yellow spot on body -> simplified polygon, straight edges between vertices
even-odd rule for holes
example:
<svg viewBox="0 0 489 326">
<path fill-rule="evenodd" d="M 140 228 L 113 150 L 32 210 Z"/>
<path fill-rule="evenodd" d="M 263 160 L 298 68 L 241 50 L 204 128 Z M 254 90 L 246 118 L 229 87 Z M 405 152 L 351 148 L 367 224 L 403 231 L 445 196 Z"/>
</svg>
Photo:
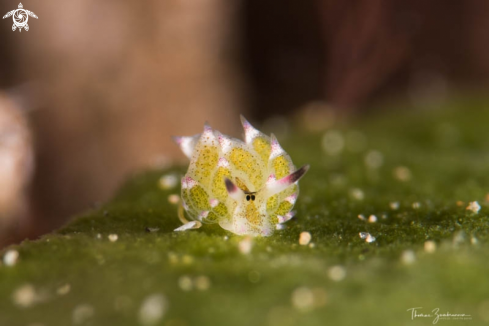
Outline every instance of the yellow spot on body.
<svg viewBox="0 0 489 326">
<path fill-rule="evenodd" d="M 209 212 L 207 216 L 204 220 L 206 222 L 210 223 L 214 223 L 220 218 L 215 213 L 211 211 L 212 212 Z"/>
<path fill-rule="evenodd" d="M 224 203 L 219 203 L 217 206 L 212 209 L 212 211 L 220 217 L 224 218 L 228 218 L 228 211 L 226 205 L 222 204 Z"/>
<path fill-rule="evenodd" d="M 209 199 L 208 195 L 204 189 L 201 186 L 197 185 L 190 189 L 190 193 L 189 194 L 190 200 L 197 209 L 201 211 L 208 210 L 210 209 Z"/>
<path fill-rule="evenodd" d="M 246 218 L 250 223 L 254 225 L 258 225 L 260 222 L 260 216 L 258 212 L 254 203 L 252 202 L 251 202 L 246 205 Z"/>
<path fill-rule="evenodd" d="M 275 172 L 275 176 L 277 180 L 278 180 L 290 174 L 291 173 L 290 168 L 290 163 L 288 159 L 283 155 L 281 155 L 273 160 L 272 162 L 272 166 Z"/>
<path fill-rule="evenodd" d="M 227 199 L 228 195 L 225 185 L 224 178 L 226 177 L 231 178 L 231 174 L 229 170 L 229 169 L 223 167 L 219 167 L 216 172 L 212 181 L 212 195 L 220 201 L 223 202 Z"/>
<path fill-rule="evenodd" d="M 210 183 L 211 176 L 217 165 L 218 159 L 219 159 L 218 148 L 214 146 L 204 145 L 197 150 L 198 154 L 197 160 L 194 162 L 195 170 L 194 169 L 195 178 L 201 185 L 206 186 Z"/>
<path fill-rule="evenodd" d="M 286 214 L 292 209 L 293 205 L 287 201 L 282 201 L 279 206 L 275 213 L 278 215 L 284 216 Z"/>
<path fill-rule="evenodd" d="M 250 181 L 256 189 L 259 189 L 263 182 L 263 178 L 260 166 L 254 156 L 249 152 L 241 148 L 235 148 L 231 150 L 229 158 L 230 161 L 237 169 L 242 171 L 248 176 Z"/>
<path fill-rule="evenodd" d="M 272 195 L 274 196 L 269 197 L 267 201 L 267 213 L 272 213 L 277 209 L 278 205 L 278 196 L 276 195 Z"/>
<path fill-rule="evenodd" d="M 271 152 L 271 146 L 269 141 L 262 137 L 256 137 L 253 141 L 253 147 L 255 150 L 260 156 L 262 160 L 265 165 L 267 163 Z"/>
</svg>

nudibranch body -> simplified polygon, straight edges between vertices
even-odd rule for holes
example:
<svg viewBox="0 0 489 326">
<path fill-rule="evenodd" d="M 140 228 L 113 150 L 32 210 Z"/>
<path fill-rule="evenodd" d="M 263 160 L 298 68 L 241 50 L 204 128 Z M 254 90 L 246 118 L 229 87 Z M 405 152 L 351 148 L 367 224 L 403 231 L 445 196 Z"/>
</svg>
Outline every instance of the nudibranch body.
<svg viewBox="0 0 489 326">
<path fill-rule="evenodd" d="M 182 179 L 181 195 L 183 208 L 192 221 L 188 222 L 181 209 L 179 216 L 184 225 L 174 231 L 181 231 L 197 228 L 204 223 L 218 223 L 223 228 L 238 235 L 269 236 L 278 228 L 294 216 L 292 210 L 299 193 L 298 180 L 308 171 L 308 165 L 296 170 L 289 155 L 281 147 L 273 134 L 269 137 L 256 129 L 245 119 L 241 117 L 242 124 L 245 132 L 245 141 L 231 138 L 220 133 L 206 124 L 202 134 L 189 137 L 174 137 L 175 141 L 190 160 L 188 171 Z"/>
</svg>

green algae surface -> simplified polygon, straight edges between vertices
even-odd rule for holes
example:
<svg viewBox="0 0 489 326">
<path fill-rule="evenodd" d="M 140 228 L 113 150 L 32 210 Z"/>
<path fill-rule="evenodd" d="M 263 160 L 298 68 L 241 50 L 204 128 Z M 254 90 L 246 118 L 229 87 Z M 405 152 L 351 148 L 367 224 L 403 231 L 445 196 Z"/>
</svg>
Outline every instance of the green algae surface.
<svg viewBox="0 0 489 326">
<path fill-rule="evenodd" d="M 297 215 L 284 229 L 267 238 L 247 238 L 234 235 L 213 225 L 181 233 L 172 232 L 180 223 L 176 215 L 177 207 L 167 200 L 170 195 L 179 193 L 179 186 L 165 190 L 158 184 L 162 175 L 182 175 L 184 167 L 145 172 L 129 180 L 109 203 L 83 214 L 58 231 L 4 250 L 16 250 L 19 255 L 12 267 L 3 262 L 0 268 L 0 326 L 25 325 L 278 325 L 429 325 L 433 324 L 480 325 L 489 323 L 489 206 L 486 200 L 489 192 L 489 100 L 461 100 L 452 102 L 437 110 L 407 110 L 370 117 L 361 121 L 338 124 L 320 133 L 296 131 L 281 142 L 298 167 L 309 162 L 311 169 L 300 182 L 301 192 L 295 208 Z M 302 232 L 310 233 L 310 241 L 299 242 Z"/>
</svg>

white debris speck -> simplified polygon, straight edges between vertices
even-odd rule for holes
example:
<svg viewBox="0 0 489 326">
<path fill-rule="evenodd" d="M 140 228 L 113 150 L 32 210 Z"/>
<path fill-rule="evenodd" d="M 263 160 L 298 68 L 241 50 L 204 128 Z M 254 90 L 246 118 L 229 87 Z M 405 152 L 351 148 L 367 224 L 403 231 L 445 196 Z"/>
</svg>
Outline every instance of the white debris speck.
<svg viewBox="0 0 489 326">
<path fill-rule="evenodd" d="M 275 227 L 276 230 L 281 230 L 286 229 L 286 225 L 284 224 L 279 224 L 281 223 L 275 225 Z"/>
<path fill-rule="evenodd" d="M 179 287 L 184 291 L 188 291 L 192 290 L 193 286 L 193 282 L 191 278 L 188 276 L 181 276 L 178 280 Z"/>
<path fill-rule="evenodd" d="M 406 265 L 409 265 L 414 263 L 416 259 L 416 257 L 414 251 L 410 250 L 406 250 L 402 252 L 401 257 L 401 262 Z"/>
<path fill-rule="evenodd" d="M 93 317 L 95 311 L 93 307 L 91 305 L 87 304 L 80 304 L 73 309 L 72 316 L 73 324 L 79 325 L 80 324 L 85 324 L 89 319 Z"/>
<path fill-rule="evenodd" d="M 466 238 L 465 232 L 463 231 L 459 231 L 455 233 L 452 240 L 452 243 L 454 247 L 458 247 L 461 244 L 465 242 Z"/>
<path fill-rule="evenodd" d="M 325 133 L 322 138 L 322 147 L 325 152 L 330 155 L 333 156 L 337 155 L 341 153 L 344 147 L 344 139 L 340 132 L 339 132 L 335 130 L 330 130 Z"/>
<path fill-rule="evenodd" d="M 165 297 L 161 294 L 154 294 L 145 298 L 141 305 L 139 312 L 139 320 L 142 325 L 149 326 L 157 324 L 163 317 L 167 309 L 167 301 Z"/>
<path fill-rule="evenodd" d="M 300 235 L 299 240 L 299 244 L 304 246 L 309 244 L 309 241 L 310 243 L 312 237 L 310 233 L 308 232 L 301 232 Z"/>
<path fill-rule="evenodd" d="M 27 308 L 33 305 L 37 300 L 37 296 L 36 292 L 34 288 L 31 284 L 26 284 L 21 286 L 15 290 L 12 296 L 13 302 L 18 306 L 23 308 Z"/>
<path fill-rule="evenodd" d="M 10 249 L 5 254 L 3 258 L 3 261 L 6 266 L 13 266 L 17 263 L 19 256 L 18 250 Z"/>
<path fill-rule="evenodd" d="M 362 201 L 364 198 L 364 193 L 361 189 L 357 188 L 354 188 L 350 190 L 350 196 L 354 199 L 360 201 Z"/>
<path fill-rule="evenodd" d="M 472 201 L 474 202 L 470 202 L 469 204 L 466 208 L 466 210 L 468 210 L 475 214 L 477 214 L 481 208 L 477 201 Z"/>
<path fill-rule="evenodd" d="M 372 169 L 376 169 L 380 168 L 383 164 L 384 160 L 382 153 L 376 150 L 371 150 L 366 154 L 365 159 L 365 163 L 368 168 Z"/>
<path fill-rule="evenodd" d="M 223 238 L 226 242 L 229 238 L 228 236 L 224 236 Z"/>
<path fill-rule="evenodd" d="M 375 237 L 370 234 L 368 234 L 365 240 L 367 243 L 370 243 L 375 241 L 376 239 L 376 237 Z"/>
<path fill-rule="evenodd" d="M 421 206 L 422 205 L 418 202 L 414 202 L 413 204 L 412 202 L 412 208 L 415 209 L 419 209 Z"/>
<path fill-rule="evenodd" d="M 202 225 L 203 224 L 199 221 L 191 221 L 187 223 L 186 223 L 174 230 L 175 231 L 179 232 L 184 231 L 191 229 L 197 229 L 201 227 Z"/>
<path fill-rule="evenodd" d="M 368 221 L 369 223 L 373 223 L 377 222 L 377 217 L 374 215 L 370 215 Z"/>
<path fill-rule="evenodd" d="M 411 171 L 407 167 L 403 166 L 398 166 L 400 167 L 396 167 L 393 172 L 395 178 L 400 181 L 405 182 L 409 181 L 412 177 Z"/>
<path fill-rule="evenodd" d="M 178 181 L 178 179 L 176 175 L 172 174 L 162 176 L 159 180 L 159 184 L 160 188 L 165 190 L 173 188 L 177 185 Z"/>
<path fill-rule="evenodd" d="M 96 237 L 98 239 L 102 239 L 102 236 L 99 232 Z"/>
<path fill-rule="evenodd" d="M 292 294 L 291 299 L 293 306 L 297 309 L 301 311 L 307 311 L 312 309 L 314 305 L 314 295 L 312 290 L 306 287 L 299 287 L 294 290 Z"/>
<path fill-rule="evenodd" d="M 471 240 L 471 244 L 473 245 L 477 245 L 478 243 L 478 239 L 476 237 L 472 236 L 470 242 Z"/>
<path fill-rule="evenodd" d="M 389 205 L 389 206 L 392 210 L 396 210 L 399 209 L 400 205 L 399 202 L 391 202 Z"/>
<path fill-rule="evenodd" d="M 109 236 L 108 234 L 108 239 L 112 242 L 116 242 L 118 239 L 118 235 L 116 234 L 110 234 Z"/>
<path fill-rule="evenodd" d="M 195 286 L 198 290 L 203 291 L 207 290 L 209 289 L 211 284 L 210 280 L 207 276 L 203 275 L 195 278 L 194 283 Z"/>
<path fill-rule="evenodd" d="M 339 265 L 337 265 L 330 268 L 329 267 L 328 274 L 329 278 L 336 282 L 340 281 L 344 279 L 346 275 L 346 271 L 344 267 Z"/>
<path fill-rule="evenodd" d="M 374 242 L 377 239 L 369 233 L 367 232 L 360 232 L 359 235 L 360 238 L 365 240 L 368 243 Z"/>
<path fill-rule="evenodd" d="M 315 243 L 310 243 L 309 246 L 309 248 L 315 248 Z"/>
<path fill-rule="evenodd" d="M 365 221 L 366 221 L 366 219 L 364 215 L 362 214 L 360 214 L 357 216 L 360 220 Z"/>
<path fill-rule="evenodd" d="M 248 254 L 251 252 L 253 245 L 253 241 L 251 237 L 246 237 L 246 238 L 240 241 L 238 245 L 239 251 L 243 254 Z"/>
<path fill-rule="evenodd" d="M 180 200 L 180 197 L 176 194 L 172 194 L 168 196 L 168 199 L 169 203 L 174 204 L 178 204 Z"/>
<path fill-rule="evenodd" d="M 434 253 L 436 250 L 436 243 L 434 241 L 430 240 L 424 243 L 424 248 L 425 252 L 430 253 Z"/>
<path fill-rule="evenodd" d="M 70 284 L 63 284 L 65 285 L 61 286 L 56 290 L 57 294 L 62 296 L 68 294 L 70 292 L 71 288 Z"/>
</svg>

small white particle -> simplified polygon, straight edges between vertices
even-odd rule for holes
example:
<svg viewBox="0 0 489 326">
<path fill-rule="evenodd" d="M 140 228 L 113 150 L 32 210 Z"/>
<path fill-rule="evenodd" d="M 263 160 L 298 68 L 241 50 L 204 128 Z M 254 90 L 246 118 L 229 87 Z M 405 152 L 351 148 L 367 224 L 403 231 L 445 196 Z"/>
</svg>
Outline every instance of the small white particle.
<svg viewBox="0 0 489 326">
<path fill-rule="evenodd" d="M 344 139 L 340 132 L 339 132 L 335 130 L 330 130 L 325 133 L 322 138 L 322 147 L 325 152 L 330 155 L 333 156 L 337 155 L 341 153 L 344 147 Z"/>
<path fill-rule="evenodd" d="M 457 231 L 454 235 L 452 241 L 452 243 L 454 247 L 458 247 L 461 244 L 465 242 L 466 238 L 465 232 L 463 231 Z"/>
<path fill-rule="evenodd" d="M 159 180 L 159 184 L 160 188 L 165 190 L 173 188 L 177 185 L 178 181 L 178 179 L 176 175 L 172 174 L 167 174 L 169 175 L 162 176 Z"/>
<path fill-rule="evenodd" d="M 299 244 L 304 246 L 309 244 L 309 241 L 310 243 L 312 237 L 310 233 L 308 232 L 301 232 L 300 235 L 299 240 Z"/>
<path fill-rule="evenodd" d="M 13 302 L 18 306 L 23 308 L 27 308 L 33 305 L 37 300 L 37 296 L 36 292 L 34 288 L 31 284 L 26 284 L 21 286 L 15 290 L 12 296 Z"/>
<path fill-rule="evenodd" d="M 251 252 L 253 245 L 253 241 L 251 237 L 246 237 L 246 238 L 240 241 L 238 245 L 239 251 L 243 254 L 248 254 Z"/>
<path fill-rule="evenodd" d="M 431 241 L 426 241 L 424 244 L 424 248 L 425 252 L 430 253 L 434 253 L 436 250 L 436 243 L 434 241 L 430 240 Z"/>
<path fill-rule="evenodd" d="M 85 324 L 94 314 L 94 309 L 91 305 L 87 304 L 80 304 L 73 309 L 72 316 L 73 324 Z"/>
<path fill-rule="evenodd" d="M 370 234 L 368 234 L 365 240 L 368 244 L 369 243 L 376 241 L 376 237 L 375 237 Z"/>
<path fill-rule="evenodd" d="M 421 206 L 422 205 L 418 202 L 414 202 L 412 205 L 412 208 L 415 209 L 419 209 Z"/>
<path fill-rule="evenodd" d="M 401 260 L 403 264 L 408 265 L 412 264 L 415 262 L 416 258 L 414 251 L 410 250 L 406 250 L 404 251 L 403 251 L 401 256 Z"/>
<path fill-rule="evenodd" d="M 472 236 L 470 242 L 471 240 L 471 244 L 473 245 L 477 245 L 478 243 L 478 239 L 476 237 Z"/>
<path fill-rule="evenodd" d="M 195 278 L 194 283 L 195 286 L 198 290 L 203 291 L 207 290 L 209 289 L 211 284 L 210 279 L 206 276 L 202 275 Z"/>
<path fill-rule="evenodd" d="M 346 275 L 346 271 L 344 267 L 339 265 L 337 265 L 330 268 L 329 267 L 328 274 L 329 278 L 336 282 L 340 281 L 344 279 Z"/>
<path fill-rule="evenodd" d="M 99 232 L 96 237 L 97 239 L 101 239 L 102 237 L 102 236 Z"/>
<path fill-rule="evenodd" d="M 400 167 L 396 167 L 393 172 L 395 178 L 400 181 L 405 182 L 411 180 L 412 176 L 411 172 L 407 167 L 403 166 L 398 166 Z"/>
<path fill-rule="evenodd" d="M 314 295 L 312 291 L 308 288 L 306 287 L 299 287 L 294 290 L 292 294 L 291 299 L 293 306 L 297 309 L 301 311 L 307 311 L 313 308 L 314 304 Z"/>
<path fill-rule="evenodd" d="M 118 235 L 116 234 L 110 234 L 109 236 L 108 234 L 108 239 L 112 242 L 116 242 L 118 239 Z"/>
<path fill-rule="evenodd" d="M 172 194 L 168 196 L 168 199 L 169 203 L 174 204 L 178 204 L 180 200 L 180 197 L 179 196 L 175 194 Z"/>
<path fill-rule="evenodd" d="M 63 286 L 59 287 L 56 291 L 58 295 L 62 296 L 68 294 L 70 292 L 71 288 L 70 284 L 64 284 Z"/>
<path fill-rule="evenodd" d="M 139 312 L 139 319 L 140 323 L 146 326 L 156 325 L 163 317 L 167 309 L 167 301 L 165 297 L 161 294 L 154 294 L 145 298 L 140 307 Z"/>
<path fill-rule="evenodd" d="M 6 266 L 13 266 L 17 263 L 19 256 L 19 254 L 17 250 L 11 249 L 6 252 L 3 258 L 3 261 Z"/>
<path fill-rule="evenodd" d="M 315 248 L 315 243 L 310 243 L 309 246 L 309 248 Z"/>
<path fill-rule="evenodd" d="M 389 205 L 392 210 L 396 210 L 399 209 L 400 205 L 399 202 L 391 202 Z"/>
<path fill-rule="evenodd" d="M 475 214 L 477 214 L 481 208 L 477 201 L 472 201 L 474 202 L 470 202 L 469 204 L 466 208 L 466 210 L 468 210 Z"/>
<path fill-rule="evenodd" d="M 228 236 L 224 236 L 223 238 L 226 242 L 229 238 Z"/>
<path fill-rule="evenodd" d="M 357 188 L 354 188 L 350 190 L 350 196 L 354 199 L 360 201 L 362 201 L 364 198 L 364 193 L 361 189 Z"/>
<path fill-rule="evenodd" d="M 199 221 L 191 221 L 187 223 L 182 225 L 173 231 L 182 232 L 180 231 L 185 231 L 191 229 L 197 229 L 201 227 L 202 225 L 203 224 Z"/>
<path fill-rule="evenodd" d="M 373 223 L 377 222 L 377 217 L 374 215 L 370 215 L 368 221 L 369 223 Z"/>
<path fill-rule="evenodd" d="M 282 230 L 286 229 L 286 225 L 284 224 L 279 223 L 275 225 L 275 229 L 278 230 Z"/>
<path fill-rule="evenodd" d="M 192 290 L 193 286 L 193 284 L 192 279 L 188 276 L 181 276 L 178 280 L 179 287 L 184 291 L 188 291 Z"/>
<path fill-rule="evenodd" d="M 374 150 L 372 150 L 367 153 L 365 157 L 365 164 L 368 168 L 372 169 L 376 169 L 380 168 L 383 164 L 384 160 L 382 153 L 378 151 Z"/>
<path fill-rule="evenodd" d="M 360 214 L 357 216 L 360 220 L 365 221 L 366 221 L 366 219 L 364 215 L 362 214 Z"/>
<path fill-rule="evenodd" d="M 360 238 L 365 240 L 368 243 L 374 242 L 377 239 L 369 233 L 367 232 L 360 232 L 359 235 Z"/>
</svg>

